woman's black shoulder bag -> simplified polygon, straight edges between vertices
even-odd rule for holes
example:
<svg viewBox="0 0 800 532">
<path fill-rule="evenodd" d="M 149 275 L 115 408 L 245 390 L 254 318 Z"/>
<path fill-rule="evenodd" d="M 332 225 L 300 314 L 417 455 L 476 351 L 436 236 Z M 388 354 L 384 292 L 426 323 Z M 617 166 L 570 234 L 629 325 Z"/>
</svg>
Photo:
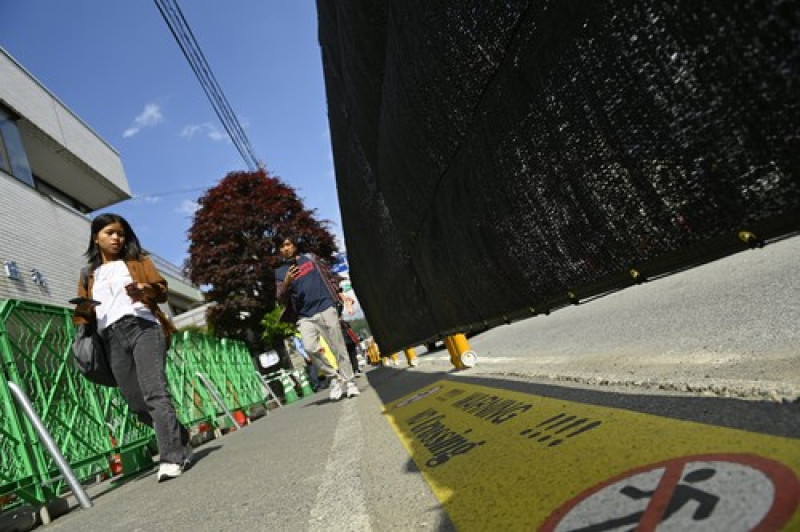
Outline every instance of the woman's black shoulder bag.
<svg viewBox="0 0 800 532">
<path fill-rule="evenodd" d="M 104 342 L 97 330 L 97 324 L 95 320 L 85 324 L 79 325 L 72 346 L 72 351 L 76 367 L 86 379 L 103 386 L 116 387 L 117 383 L 110 368 L 105 350 Z M 84 287 L 88 292 L 88 267 L 81 269 L 81 279 Z"/>
</svg>

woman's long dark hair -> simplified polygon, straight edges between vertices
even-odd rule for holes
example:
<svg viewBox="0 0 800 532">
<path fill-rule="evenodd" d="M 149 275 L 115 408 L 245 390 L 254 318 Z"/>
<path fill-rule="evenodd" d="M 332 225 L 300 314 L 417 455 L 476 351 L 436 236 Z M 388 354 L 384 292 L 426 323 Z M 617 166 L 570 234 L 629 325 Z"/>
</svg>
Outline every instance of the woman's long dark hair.
<svg viewBox="0 0 800 532">
<path fill-rule="evenodd" d="M 118 223 L 122 226 L 125 233 L 125 239 L 118 258 L 121 260 L 137 260 L 146 254 L 142 248 L 139 240 L 129 223 L 122 216 L 111 213 L 104 213 L 93 219 L 91 226 L 91 232 L 89 244 L 87 250 L 84 254 L 87 258 L 92 271 L 99 267 L 102 263 L 102 259 L 99 247 L 95 241 L 98 233 L 105 227 L 113 223 Z"/>
</svg>

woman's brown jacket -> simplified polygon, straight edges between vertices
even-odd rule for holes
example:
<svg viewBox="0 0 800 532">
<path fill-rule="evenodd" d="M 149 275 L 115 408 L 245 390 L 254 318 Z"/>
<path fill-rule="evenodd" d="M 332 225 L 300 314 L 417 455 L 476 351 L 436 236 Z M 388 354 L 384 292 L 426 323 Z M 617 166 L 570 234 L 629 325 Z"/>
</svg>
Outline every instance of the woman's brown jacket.
<svg viewBox="0 0 800 532">
<path fill-rule="evenodd" d="M 160 274 L 149 257 L 144 256 L 138 260 L 125 260 L 126 265 L 133 280 L 138 283 L 149 284 L 155 293 L 154 297 L 143 296 L 141 300 L 153 313 L 163 327 L 165 336 L 168 342 L 170 336 L 176 329 L 159 307 L 158 303 L 167 302 L 167 282 Z M 81 304 L 76 306 L 73 318 L 73 322 L 77 325 L 84 324 L 96 320 L 94 309 L 88 304 Z M 92 293 L 94 277 L 89 271 L 88 282 L 85 287 L 83 278 L 79 279 L 77 293 L 78 297 L 92 298 Z"/>
</svg>

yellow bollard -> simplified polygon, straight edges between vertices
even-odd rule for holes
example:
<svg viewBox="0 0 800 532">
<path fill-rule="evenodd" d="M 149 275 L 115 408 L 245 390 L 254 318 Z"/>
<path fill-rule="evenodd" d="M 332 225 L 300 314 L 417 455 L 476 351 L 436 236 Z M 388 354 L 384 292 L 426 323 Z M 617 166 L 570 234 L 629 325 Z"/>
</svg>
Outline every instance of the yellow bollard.
<svg viewBox="0 0 800 532">
<path fill-rule="evenodd" d="M 373 364 L 377 364 L 381 362 L 381 358 L 377 344 L 371 339 L 368 345 L 367 349 L 369 361 Z"/>
<path fill-rule="evenodd" d="M 444 341 L 445 345 L 449 352 L 452 365 L 457 369 L 462 369 L 462 366 L 460 362 L 458 353 L 455 347 L 454 341 L 452 336 L 445 336 Z"/>
<path fill-rule="evenodd" d="M 404 350 L 404 351 L 409 367 L 415 367 L 418 365 L 417 356 L 414 348 L 408 348 Z"/>
<path fill-rule="evenodd" d="M 454 347 L 456 351 L 459 355 L 464 352 L 465 352 L 471 349 L 465 335 L 461 333 L 451 336 L 453 343 Z"/>
<path fill-rule="evenodd" d="M 398 366 L 399 364 L 398 359 L 398 355 L 395 351 L 390 357 L 394 366 Z"/>
<path fill-rule="evenodd" d="M 454 367 L 458 369 L 464 369 L 473 367 L 477 362 L 477 355 L 471 349 L 465 335 L 461 333 L 445 337 L 445 343 L 451 356 L 451 361 Z"/>
<path fill-rule="evenodd" d="M 465 335 L 460 333 L 453 336 L 453 340 L 452 340 L 457 356 L 462 368 L 472 368 L 477 362 L 477 356 L 473 350 L 472 351 Z"/>
</svg>

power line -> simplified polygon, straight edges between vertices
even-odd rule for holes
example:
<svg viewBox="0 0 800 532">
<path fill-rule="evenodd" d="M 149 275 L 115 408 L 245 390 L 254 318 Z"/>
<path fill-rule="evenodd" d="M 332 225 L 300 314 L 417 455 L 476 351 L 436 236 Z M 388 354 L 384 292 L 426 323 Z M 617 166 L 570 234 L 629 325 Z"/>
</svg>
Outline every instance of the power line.
<svg viewBox="0 0 800 532">
<path fill-rule="evenodd" d="M 211 102 L 212 106 L 234 145 L 251 171 L 258 169 L 261 165 L 245 132 L 218 83 L 177 3 L 177 0 L 154 0 L 162 16 L 179 45 L 206 94 Z"/>
<path fill-rule="evenodd" d="M 207 191 L 215 185 L 208 185 L 208 186 L 177 189 L 152 193 L 134 194 L 131 199 L 156 199 L 164 197 L 184 194 Z"/>
</svg>

